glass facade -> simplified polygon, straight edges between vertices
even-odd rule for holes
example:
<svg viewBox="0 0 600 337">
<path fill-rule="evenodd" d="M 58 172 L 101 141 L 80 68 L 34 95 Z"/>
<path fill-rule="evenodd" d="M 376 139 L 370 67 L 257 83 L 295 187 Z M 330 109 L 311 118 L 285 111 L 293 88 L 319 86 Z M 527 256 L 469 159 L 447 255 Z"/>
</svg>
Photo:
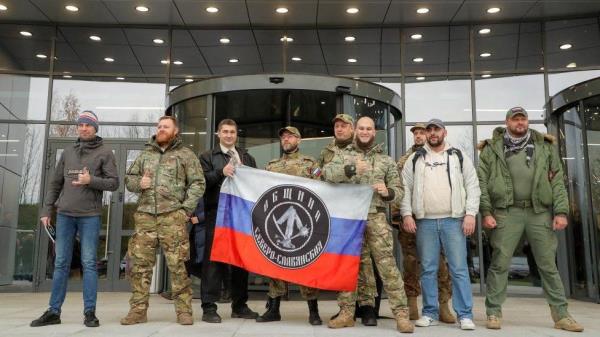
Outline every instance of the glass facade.
<svg viewBox="0 0 600 337">
<path fill-rule="evenodd" d="M 530 111 L 532 128 L 545 131 L 543 107 L 549 97 L 574 84 L 600 76 L 599 38 L 597 31 L 597 17 L 573 20 L 479 25 L 369 29 L 323 29 L 292 32 L 298 40 L 308 42 L 285 49 L 279 44 L 267 43 L 257 48 L 238 41 L 271 41 L 283 32 L 272 30 L 255 30 L 255 37 L 247 30 L 188 29 L 163 27 L 138 28 L 0 24 L 0 219 L 0 286 L 42 290 L 48 263 L 38 263 L 47 256 L 48 244 L 37 222 L 51 145 L 58 139 L 74 136 L 75 116 L 84 109 L 95 110 L 101 122 L 99 134 L 111 141 L 133 142 L 139 147 L 152 134 L 155 121 L 164 113 L 167 92 L 176 86 L 208 76 L 299 70 L 293 62 L 281 62 L 283 53 L 306 52 L 302 56 L 314 74 L 345 75 L 379 83 L 397 92 L 402 98 L 402 120 L 394 120 L 387 106 L 360 96 L 352 97 L 350 114 L 373 116 L 377 120 L 378 140 L 386 140 L 391 131 L 398 136 L 391 152 L 397 157 L 413 143 L 408 130 L 415 123 L 435 117 L 448 122 L 449 141 L 477 161 L 476 142 L 490 137 L 494 126 L 503 126 L 505 110 L 517 104 Z M 276 131 L 286 124 L 297 125 L 304 136 L 302 150 L 316 157 L 333 134 L 330 121 L 342 104 L 335 94 L 316 91 L 262 90 L 258 92 L 225 92 L 214 95 L 211 112 L 206 98 L 197 98 L 178 105 L 172 112 L 181 119 L 185 143 L 199 153 L 213 141 L 213 126 L 226 117 L 236 119 L 240 125 L 240 145 L 249 148 L 261 168 L 280 153 Z M 596 158 L 600 158 L 597 116 L 598 102 L 591 99 L 578 109 L 589 110 L 576 125 L 565 129 L 564 137 L 586 141 L 586 148 L 567 148 L 567 158 L 588 158 L 584 165 L 566 162 L 568 172 L 588 173 L 595 178 Z M 594 179 L 572 181 L 568 184 L 574 210 L 591 200 L 574 219 L 590 228 L 600 227 L 598 182 Z M 110 239 L 105 250 L 123 256 L 126 239 L 132 228 L 130 216 L 136 197 L 125 190 L 106 197 L 120 202 L 118 233 L 106 232 Z M 344 50 L 367 62 L 358 66 L 336 61 L 341 56 L 338 39 L 353 34 L 362 43 L 344 46 Z M 514 262 L 516 284 L 532 284 L 526 253 L 518 253 Z M 476 274 L 486 266 L 478 261 L 481 254 L 486 254 L 485 236 L 481 234 L 473 237 L 473 263 Z M 596 277 L 583 267 L 574 277 L 587 285 L 574 284 L 585 292 L 594 292 L 588 285 Z M 139 149 L 114 148 L 124 162 L 130 161 Z M 575 48 L 562 52 L 557 45 L 568 37 L 576 36 Z M 591 229 L 573 233 L 573 240 L 598 235 Z M 220 35 L 236 36 L 231 45 L 216 44 Z M 33 33 L 37 43 L 18 35 L 24 28 Z M 486 57 L 490 47 L 499 43 L 507 47 Z M 106 276 L 119 272 L 119 266 L 107 266 Z M 208 64 L 216 55 L 224 56 L 222 64 Z M 102 45 L 90 40 L 89 35 L 102 35 Z M 241 53 L 246 56 L 235 63 L 226 61 Z M 565 55 L 572 58 L 573 68 L 563 62 Z M 328 66 L 321 65 L 316 59 L 327 59 Z M 596 254 L 597 247 L 581 247 Z M 479 33 L 483 28 L 492 30 L 488 35 Z M 412 39 L 415 33 L 422 34 L 423 39 Z M 161 39 L 165 43 L 158 45 L 152 39 Z M 120 61 L 110 63 L 107 57 Z"/>
</svg>

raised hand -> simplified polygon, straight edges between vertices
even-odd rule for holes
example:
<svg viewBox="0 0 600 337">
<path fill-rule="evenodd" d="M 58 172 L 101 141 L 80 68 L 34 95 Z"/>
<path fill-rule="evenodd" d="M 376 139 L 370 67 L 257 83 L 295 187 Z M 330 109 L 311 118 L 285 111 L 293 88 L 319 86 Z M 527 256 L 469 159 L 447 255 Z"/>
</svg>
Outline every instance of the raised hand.
<svg viewBox="0 0 600 337">
<path fill-rule="evenodd" d="M 78 175 L 78 180 L 74 180 L 72 181 L 72 185 L 77 186 L 82 186 L 87 185 L 90 183 L 91 177 L 89 171 L 90 170 L 86 167 L 84 167 L 81 174 L 80 172 Z"/>
<path fill-rule="evenodd" d="M 150 171 L 148 170 L 146 170 L 145 172 L 144 170 L 144 174 L 140 181 L 140 188 L 143 190 L 150 188 L 152 183 L 152 175 Z"/>
</svg>

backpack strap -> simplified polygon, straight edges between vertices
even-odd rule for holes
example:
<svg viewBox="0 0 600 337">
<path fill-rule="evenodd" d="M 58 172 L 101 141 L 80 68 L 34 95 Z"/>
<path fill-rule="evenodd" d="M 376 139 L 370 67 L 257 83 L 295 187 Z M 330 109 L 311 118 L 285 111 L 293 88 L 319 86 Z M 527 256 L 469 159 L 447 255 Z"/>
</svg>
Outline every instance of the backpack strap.
<svg viewBox="0 0 600 337">
<path fill-rule="evenodd" d="M 426 153 L 426 151 L 423 147 L 419 147 L 415 152 L 415 154 L 412 160 L 412 168 L 413 174 L 414 176 L 416 163 L 420 157 L 425 157 Z"/>
<path fill-rule="evenodd" d="M 448 155 L 447 170 L 448 179 L 450 187 L 452 188 L 452 186 L 450 174 L 450 159 L 449 161 L 450 156 L 454 154 L 458 157 L 460 166 L 461 172 L 463 172 L 463 157 L 462 153 L 459 149 L 452 147 L 446 151 Z"/>
</svg>

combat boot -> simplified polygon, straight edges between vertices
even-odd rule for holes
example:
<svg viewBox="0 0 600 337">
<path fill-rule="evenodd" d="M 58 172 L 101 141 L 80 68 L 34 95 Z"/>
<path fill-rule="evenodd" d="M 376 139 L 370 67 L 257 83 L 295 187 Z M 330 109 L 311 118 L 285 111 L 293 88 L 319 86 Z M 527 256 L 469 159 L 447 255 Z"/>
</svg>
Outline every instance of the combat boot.
<svg viewBox="0 0 600 337">
<path fill-rule="evenodd" d="M 403 307 L 405 308 L 402 308 L 397 312 L 395 316 L 397 325 L 397 330 L 402 333 L 413 333 L 414 331 L 414 326 L 410 320 L 409 319 L 409 311 L 408 307 Z"/>
<path fill-rule="evenodd" d="M 308 300 L 307 302 L 309 310 L 309 324 L 314 325 L 322 325 L 322 321 L 319 314 L 318 307 L 318 303 L 317 299 L 312 299 L 314 300 Z"/>
<path fill-rule="evenodd" d="M 448 303 L 448 302 L 443 303 L 441 301 L 439 304 L 439 319 L 441 322 L 448 323 L 456 323 L 456 317 L 453 315 Z"/>
<path fill-rule="evenodd" d="M 134 309 L 130 309 L 126 317 L 122 318 L 120 321 L 121 325 L 132 325 L 142 323 L 146 323 L 147 321 L 147 311 L 145 310 Z"/>
<path fill-rule="evenodd" d="M 572 332 L 580 332 L 584 331 L 584 327 L 573 319 L 570 315 L 568 316 L 563 318 L 555 322 L 554 328 L 556 329 L 560 329 Z"/>
<path fill-rule="evenodd" d="M 501 329 L 501 317 L 494 315 L 489 315 L 488 317 L 487 315 L 486 328 L 488 329 L 492 329 L 496 330 Z"/>
<path fill-rule="evenodd" d="M 409 316 L 410 320 L 418 320 L 419 318 L 419 310 L 417 302 L 417 297 L 408 297 Z"/>
<path fill-rule="evenodd" d="M 367 305 L 366 306 L 362 306 L 360 307 L 362 312 L 361 319 L 361 323 L 365 326 L 377 326 L 377 317 L 374 306 Z"/>
<path fill-rule="evenodd" d="M 179 323 L 181 325 L 193 325 L 193 317 L 191 313 L 185 312 L 181 312 L 177 314 L 177 323 Z"/>
<path fill-rule="evenodd" d="M 267 310 L 263 315 L 256 317 L 256 322 L 266 322 L 279 321 L 281 320 L 280 309 L 280 305 L 281 297 L 279 296 L 274 298 L 268 297 Z"/>
<path fill-rule="evenodd" d="M 347 327 L 353 327 L 355 323 L 354 318 L 354 314 L 350 309 L 346 308 L 341 308 L 341 309 L 337 315 L 337 317 L 333 319 L 328 322 L 328 327 L 334 329 L 342 328 Z"/>
</svg>

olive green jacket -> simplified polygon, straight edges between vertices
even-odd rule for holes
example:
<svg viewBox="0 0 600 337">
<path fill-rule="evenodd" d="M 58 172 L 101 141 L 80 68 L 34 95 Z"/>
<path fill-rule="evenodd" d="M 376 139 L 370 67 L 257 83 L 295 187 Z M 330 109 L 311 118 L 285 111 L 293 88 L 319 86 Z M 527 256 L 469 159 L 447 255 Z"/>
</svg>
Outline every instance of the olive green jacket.
<svg viewBox="0 0 600 337">
<path fill-rule="evenodd" d="M 138 207 L 137 211 L 156 215 L 182 209 L 189 215 L 193 213 L 205 190 L 205 180 L 199 160 L 193 152 L 182 144 L 182 140 L 178 137 L 163 151 L 156 142 L 155 135 L 146 144 L 145 148 L 128 170 L 125 179 L 127 189 L 132 192 L 139 193 Z M 145 172 L 149 172 L 152 179 L 152 183 L 150 188 L 142 190 L 140 186 L 140 181 Z"/>
<path fill-rule="evenodd" d="M 569 210 L 568 198 L 565 186 L 562 163 L 554 144 L 555 138 L 550 135 L 541 133 L 535 130 L 531 129 L 534 146 L 534 154 L 532 160 L 534 167 L 534 175 L 531 201 L 534 212 L 539 213 L 546 211 L 551 211 L 555 214 L 568 214 Z M 504 209 L 514 204 L 514 189 L 519 187 L 513 184 L 504 153 L 503 136 L 506 128 L 499 127 L 494 130 L 492 138 L 482 141 L 478 146 L 480 153 L 478 170 L 479 184 L 481 190 L 480 207 L 480 213 L 484 216 L 493 215 L 495 209 Z"/>
</svg>

